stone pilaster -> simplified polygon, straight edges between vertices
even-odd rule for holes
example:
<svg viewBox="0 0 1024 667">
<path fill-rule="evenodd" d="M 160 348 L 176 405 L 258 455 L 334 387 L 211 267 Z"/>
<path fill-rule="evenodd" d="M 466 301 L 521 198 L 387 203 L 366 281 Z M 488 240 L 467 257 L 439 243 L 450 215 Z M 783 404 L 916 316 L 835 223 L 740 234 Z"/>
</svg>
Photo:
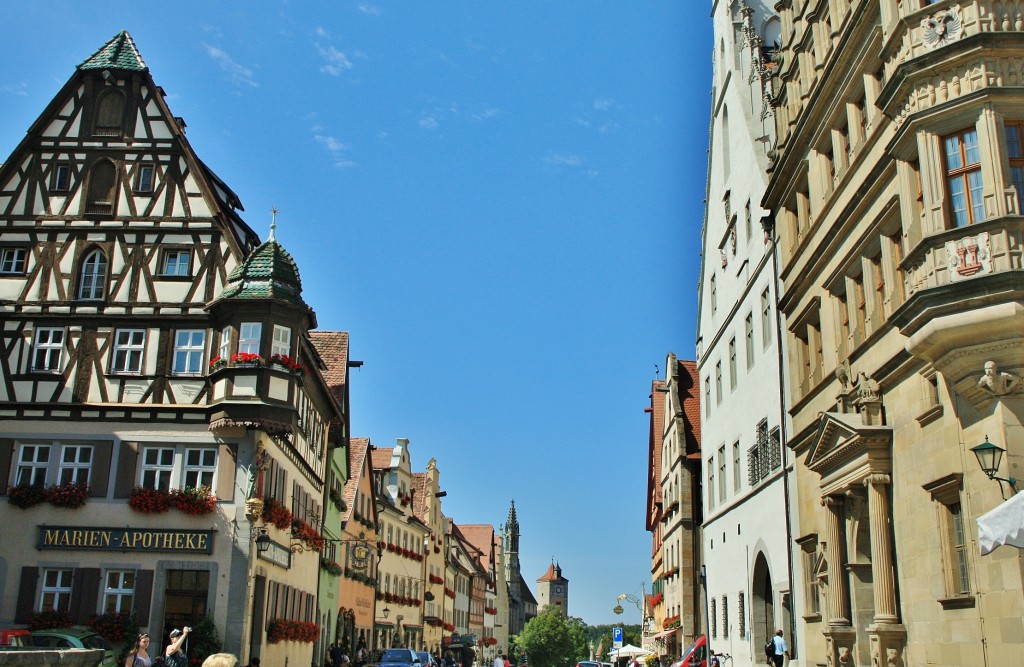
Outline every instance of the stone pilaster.
<svg viewBox="0 0 1024 667">
<path fill-rule="evenodd" d="M 821 501 L 826 510 L 826 537 L 825 552 L 828 565 L 828 625 L 833 626 L 850 626 L 850 621 L 847 615 L 849 607 L 849 596 L 843 560 L 843 534 L 842 527 L 844 503 L 842 497 L 824 496 Z"/>
<path fill-rule="evenodd" d="M 870 523 L 871 555 L 874 605 L 875 611 L 873 620 L 875 624 L 895 624 L 899 620 L 896 612 L 894 571 L 891 547 L 892 540 L 887 495 L 887 488 L 891 481 L 889 476 L 884 474 L 871 474 L 864 481 L 868 494 Z"/>
</svg>

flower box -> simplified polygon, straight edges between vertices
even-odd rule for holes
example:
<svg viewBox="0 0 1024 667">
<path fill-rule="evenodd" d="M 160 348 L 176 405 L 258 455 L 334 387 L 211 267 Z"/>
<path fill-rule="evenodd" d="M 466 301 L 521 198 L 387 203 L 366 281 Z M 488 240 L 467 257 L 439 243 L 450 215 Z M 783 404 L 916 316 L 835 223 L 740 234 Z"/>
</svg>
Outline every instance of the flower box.
<svg viewBox="0 0 1024 667">
<path fill-rule="evenodd" d="M 301 541 L 310 549 L 320 552 L 324 550 L 325 541 L 321 534 L 314 528 L 301 519 L 293 518 L 292 523 L 292 536 Z"/>
<path fill-rule="evenodd" d="M 241 352 L 231 356 L 231 360 L 234 365 L 245 367 L 254 367 L 263 366 L 264 360 L 258 354 Z"/>
<path fill-rule="evenodd" d="M 270 363 L 288 369 L 289 371 L 297 373 L 301 375 L 305 375 L 307 371 L 306 368 L 295 359 L 287 355 L 275 354 L 270 358 Z"/>
<path fill-rule="evenodd" d="M 189 515 L 200 516 L 213 513 L 216 507 L 217 498 L 212 493 L 209 487 L 191 488 L 176 489 L 170 492 L 172 506 L 177 509 Z"/>
<path fill-rule="evenodd" d="M 270 621 L 267 628 L 267 639 L 270 644 L 275 644 L 285 641 L 290 641 L 306 643 L 313 643 L 319 638 L 320 628 L 318 624 L 312 622 L 294 621 L 277 618 Z"/>
<path fill-rule="evenodd" d="M 337 576 L 342 573 L 342 569 L 340 565 L 334 561 L 325 557 L 321 557 L 320 564 L 321 568 L 330 574 Z"/>
<path fill-rule="evenodd" d="M 162 491 L 158 489 L 152 489 L 140 486 L 133 489 L 130 493 L 128 501 L 128 505 L 135 511 L 147 514 L 156 514 L 168 511 L 171 507 L 171 497 L 169 492 Z"/>
<path fill-rule="evenodd" d="M 261 518 L 267 523 L 271 524 L 282 530 L 289 529 L 292 525 L 292 514 L 282 503 L 273 498 L 264 498 L 264 505 Z"/>
<path fill-rule="evenodd" d="M 217 356 L 212 359 L 209 364 L 209 368 L 210 372 L 214 372 L 223 368 L 227 367 L 228 363 L 223 357 Z"/>
<path fill-rule="evenodd" d="M 88 626 L 110 642 L 120 642 L 126 638 L 135 636 L 138 632 L 138 625 L 134 616 L 128 612 L 108 612 L 108 613 L 93 615 Z"/>
<path fill-rule="evenodd" d="M 29 617 L 27 623 L 30 631 L 60 628 L 67 628 L 72 626 L 74 621 L 69 613 L 55 610 L 33 612 Z"/>
</svg>

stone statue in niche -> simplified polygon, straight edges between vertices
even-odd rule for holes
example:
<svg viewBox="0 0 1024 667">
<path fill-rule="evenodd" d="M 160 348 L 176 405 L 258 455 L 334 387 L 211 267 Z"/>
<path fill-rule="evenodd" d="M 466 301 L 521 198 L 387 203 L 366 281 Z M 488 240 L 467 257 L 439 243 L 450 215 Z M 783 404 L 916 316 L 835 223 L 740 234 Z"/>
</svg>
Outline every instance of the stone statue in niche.
<svg viewBox="0 0 1024 667">
<path fill-rule="evenodd" d="M 999 371 L 995 362 L 990 360 L 985 363 L 984 368 L 984 373 L 978 381 L 977 386 L 989 394 L 996 396 L 1003 396 L 1013 392 L 1019 383 L 1019 378 L 1009 373 Z"/>
<path fill-rule="evenodd" d="M 887 654 L 886 667 L 904 667 L 904 662 L 902 658 L 901 653 L 898 648 L 887 648 Z"/>
</svg>

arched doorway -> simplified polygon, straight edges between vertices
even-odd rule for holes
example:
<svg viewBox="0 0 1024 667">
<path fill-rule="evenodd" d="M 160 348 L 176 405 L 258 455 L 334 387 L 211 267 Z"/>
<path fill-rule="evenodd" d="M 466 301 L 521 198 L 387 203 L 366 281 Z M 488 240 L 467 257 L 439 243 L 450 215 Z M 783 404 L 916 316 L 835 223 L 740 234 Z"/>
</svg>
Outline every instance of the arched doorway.
<svg viewBox="0 0 1024 667">
<path fill-rule="evenodd" d="M 751 633 L 755 655 L 766 644 L 769 638 L 773 636 L 776 628 L 774 593 L 770 568 L 762 551 L 757 553 L 754 564 L 751 586 L 752 595 L 751 616 Z"/>
</svg>

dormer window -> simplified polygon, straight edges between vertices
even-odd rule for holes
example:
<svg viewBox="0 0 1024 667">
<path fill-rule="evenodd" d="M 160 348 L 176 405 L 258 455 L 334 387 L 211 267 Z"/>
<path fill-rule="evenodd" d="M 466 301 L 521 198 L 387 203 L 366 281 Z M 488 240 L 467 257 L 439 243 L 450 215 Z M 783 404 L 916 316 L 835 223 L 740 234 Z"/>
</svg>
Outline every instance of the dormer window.
<svg viewBox="0 0 1024 667">
<path fill-rule="evenodd" d="M 97 248 L 88 253 L 82 263 L 79 279 L 78 296 L 79 300 L 102 300 L 105 295 L 106 271 L 107 261 L 103 252 Z"/>
<path fill-rule="evenodd" d="M 94 134 L 104 136 L 120 136 L 122 129 L 126 98 L 120 90 L 112 89 L 102 93 L 97 103 Z"/>
<path fill-rule="evenodd" d="M 86 213 L 107 214 L 113 213 L 113 208 L 116 180 L 116 170 L 114 164 L 107 160 L 101 160 L 94 164 L 90 172 Z"/>
</svg>

